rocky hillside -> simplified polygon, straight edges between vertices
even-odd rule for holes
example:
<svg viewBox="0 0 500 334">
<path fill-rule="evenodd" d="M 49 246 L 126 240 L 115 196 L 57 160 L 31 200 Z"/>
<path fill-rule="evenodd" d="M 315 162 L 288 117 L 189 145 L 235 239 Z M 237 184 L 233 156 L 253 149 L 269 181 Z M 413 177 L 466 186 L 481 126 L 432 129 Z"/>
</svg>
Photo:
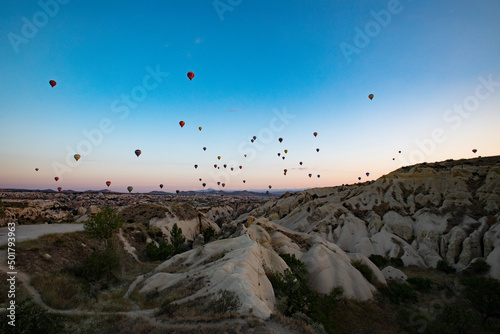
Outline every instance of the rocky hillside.
<svg viewBox="0 0 500 334">
<path fill-rule="evenodd" d="M 240 217 L 266 218 L 291 230 L 319 236 L 350 253 L 360 253 L 368 257 L 372 254 L 401 258 L 406 266 L 413 265 L 425 267 L 435 267 L 440 260 L 444 260 L 461 272 L 476 258 L 484 258 L 492 266 L 490 275 L 500 280 L 500 156 L 476 159 L 427 163 L 401 168 L 374 181 L 334 187 L 312 189 L 292 194 L 285 194 L 280 199 L 271 201 Z"/>
</svg>

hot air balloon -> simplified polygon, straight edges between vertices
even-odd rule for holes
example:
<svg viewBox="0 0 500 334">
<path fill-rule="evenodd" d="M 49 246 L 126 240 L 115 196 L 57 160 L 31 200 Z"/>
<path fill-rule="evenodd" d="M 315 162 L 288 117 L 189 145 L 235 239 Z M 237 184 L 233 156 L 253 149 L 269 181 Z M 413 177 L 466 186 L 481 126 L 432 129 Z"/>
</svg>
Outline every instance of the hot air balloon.
<svg viewBox="0 0 500 334">
<path fill-rule="evenodd" d="M 271 185 L 268 186 L 270 190 L 272 187 Z"/>
<path fill-rule="evenodd" d="M 224 164 L 223 167 L 226 168 L 227 168 L 227 164 Z"/>
<path fill-rule="evenodd" d="M 255 136 L 253 136 L 253 140 L 256 140 L 258 138 Z"/>
<path fill-rule="evenodd" d="M 202 186 L 205 187 L 206 187 L 206 183 L 202 183 Z"/>
<path fill-rule="evenodd" d="M 282 159 L 285 160 L 285 156 L 283 156 Z"/>
<path fill-rule="evenodd" d="M 162 189 L 164 185 L 162 184 L 161 184 L 158 186 Z"/>
<path fill-rule="evenodd" d="M 303 162 L 299 162 L 299 165 L 303 165 Z"/>
<path fill-rule="evenodd" d="M 477 152 L 477 149 L 473 149 L 472 152 L 475 153 Z"/>
<path fill-rule="evenodd" d="M 81 155 L 79 154 L 75 154 L 74 157 L 74 158 L 77 162 L 81 157 Z"/>
<path fill-rule="evenodd" d="M 311 179 L 312 175 L 312 174 L 308 174 L 308 175 Z"/>
<path fill-rule="evenodd" d="M 194 73 L 190 71 L 190 72 L 187 73 L 187 77 L 188 77 L 190 81 L 194 78 L 195 74 Z"/>
<path fill-rule="evenodd" d="M 54 177 L 54 180 L 57 181 L 59 180 L 59 177 Z"/>
<path fill-rule="evenodd" d="M 247 154 L 244 154 L 245 159 L 247 156 Z"/>
<path fill-rule="evenodd" d="M 242 166 L 240 164 L 239 169 L 242 169 Z"/>
<path fill-rule="evenodd" d="M 243 183 L 246 183 L 246 180 L 243 180 Z"/>
<path fill-rule="evenodd" d="M 214 164 L 214 168 L 217 168 L 217 164 Z"/>
<path fill-rule="evenodd" d="M 181 127 L 182 128 L 185 124 L 185 122 L 184 121 L 180 121 L 179 124 Z"/>
<path fill-rule="evenodd" d="M 251 139 L 251 143 L 255 142 L 254 141 L 254 139 Z"/>
<path fill-rule="evenodd" d="M 281 155 L 281 153 L 277 153 L 278 157 L 282 156 Z"/>
<path fill-rule="evenodd" d="M 318 133 L 316 132 L 313 133 L 314 137 L 317 137 Z"/>
<path fill-rule="evenodd" d="M 269 194 L 269 191 L 266 191 L 266 194 Z"/>
<path fill-rule="evenodd" d="M 317 177 L 320 178 L 320 175 L 318 173 Z"/>
<path fill-rule="evenodd" d="M 319 152 L 321 150 L 318 148 L 317 147 L 316 152 Z"/>
<path fill-rule="evenodd" d="M 370 174 L 368 171 L 366 174 L 367 178 Z"/>
<path fill-rule="evenodd" d="M 201 125 L 199 128 L 198 126 L 199 131 L 203 130 L 202 129 Z"/>
<path fill-rule="evenodd" d="M 398 152 L 401 153 L 401 151 Z"/>
<path fill-rule="evenodd" d="M 35 171 L 39 171 L 39 168 L 35 168 Z"/>
<path fill-rule="evenodd" d="M 374 97 L 374 95 L 373 94 L 369 94 L 368 96 L 371 101 Z"/>
<path fill-rule="evenodd" d="M 229 168 L 232 170 L 230 171 L 234 171 L 234 167 Z"/>
<path fill-rule="evenodd" d="M 194 168 L 197 169 L 198 167 L 197 163 L 196 165 L 195 163 Z"/>
<path fill-rule="evenodd" d="M 219 159 L 217 160 L 221 160 L 221 156 L 216 157 Z"/>
<path fill-rule="evenodd" d="M 51 86 L 52 87 L 56 86 L 57 83 L 55 82 L 57 81 L 51 80 L 50 79 L 49 83 Z"/>
<path fill-rule="evenodd" d="M 220 184 L 223 186 L 221 187 L 225 187 L 225 183 Z"/>
<path fill-rule="evenodd" d="M 287 154 L 288 152 L 287 148 L 286 150 L 285 148 L 284 153 Z"/>
<path fill-rule="evenodd" d="M 179 194 L 180 192 L 180 190 L 176 190 L 176 194 Z"/>
<path fill-rule="evenodd" d="M 59 192 L 62 191 L 62 187 L 58 187 L 57 189 Z"/>
<path fill-rule="evenodd" d="M 107 188 L 108 187 L 111 185 L 111 181 L 106 181 Z"/>
<path fill-rule="evenodd" d="M 200 183 L 202 180 L 202 178 L 199 178 Z"/>
<path fill-rule="evenodd" d="M 129 193 L 132 192 L 133 188 L 132 186 L 128 186 L 127 189 L 129 192 Z"/>
<path fill-rule="evenodd" d="M 203 149 L 205 152 L 207 148 L 205 147 L 203 147 Z"/>
<path fill-rule="evenodd" d="M 137 149 L 136 151 L 135 149 L 135 153 L 138 158 L 141 154 L 142 153 L 141 150 Z"/>
<path fill-rule="evenodd" d="M 218 180 L 217 185 L 220 185 L 222 183 L 219 181 Z"/>
<path fill-rule="evenodd" d="M 358 177 L 358 180 L 361 180 L 361 177 Z"/>
<path fill-rule="evenodd" d="M 395 160 L 395 158 L 392 158 L 392 160 Z"/>
<path fill-rule="evenodd" d="M 283 138 L 279 137 L 281 138 L 278 139 L 280 143 L 283 141 Z"/>
</svg>

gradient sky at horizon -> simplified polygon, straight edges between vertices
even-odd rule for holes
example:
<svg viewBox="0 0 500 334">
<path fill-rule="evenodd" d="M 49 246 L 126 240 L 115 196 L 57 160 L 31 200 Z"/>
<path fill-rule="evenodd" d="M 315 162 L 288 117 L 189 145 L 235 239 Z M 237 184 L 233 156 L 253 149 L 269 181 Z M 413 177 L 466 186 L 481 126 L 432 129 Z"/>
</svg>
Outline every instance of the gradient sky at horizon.
<svg viewBox="0 0 500 334">
<path fill-rule="evenodd" d="M 500 154 L 500 2 L 496 0 L 472 1 L 317 1 L 313 4 L 302 1 L 151 1 L 132 4 L 118 1 L 23 1 L 5 0 L 0 11 L 0 74 L 0 188 L 98 190 L 104 188 L 107 180 L 112 182 L 110 190 L 125 192 L 130 184 L 138 192 L 156 191 L 162 182 L 166 191 L 203 189 L 201 183 L 218 190 L 217 181 L 226 182 L 225 190 L 266 190 L 270 183 L 275 190 L 331 186 L 375 179 L 403 165 Z M 150 71 L 161 71 L 159 82 L 147 78 L 148 91 L 142 88 Z M 123 102 L 121 97 L 135 94 L 142 101 Z M 112 130 L 102 133 L 98 126 L 107 119 Z M 341 47 L 348 45 L 357 51 L 346 56 Z M 36 33 L 23 26 L 38 20 Z M 71 156 L 76 153 L 83 155 L 77 164 Z M 188 70 L 196 74 L 192 82 L 186 76 Z M 236 168 L 233 172 L 221 166 L 225 163 Z M 134 153 L 137 148 L 143 151 L 138 159 Z M 45 15 L 41 3 L 53 14 Z M 53 89 L 47 81 L 58 81 Z M 359 30 L 369 34 L 359 38 Z M 84 135 L 90 133 L 94 144 Z M 257 142 L 249 142 L 255 134 Z M 177 123 L 185 121 L 184 129 Z"/>
</svg>

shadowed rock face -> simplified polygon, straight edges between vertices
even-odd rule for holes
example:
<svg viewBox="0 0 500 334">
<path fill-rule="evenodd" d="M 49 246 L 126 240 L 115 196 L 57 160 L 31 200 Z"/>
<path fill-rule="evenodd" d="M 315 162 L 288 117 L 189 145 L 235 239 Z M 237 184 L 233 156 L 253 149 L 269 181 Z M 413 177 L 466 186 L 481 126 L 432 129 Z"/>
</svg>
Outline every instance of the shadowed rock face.
<svg viewBox="0 0 500 334">
<path fill-rule="evenodd" d="M 367 256 L 374 254 L 401 258 L 405 265 L 415 265 L 425 267 L 435 267 L 438 261 L 444 259 L 459 271 L 467 267 L 472 260 L 479 257 L 485 258 L 492 266 L 491 275 L 500 278 L 500 254 L 498 237 L 500 214 L 500 156 L 474 159 L 423 164 L 401 168 L 372 182 L 306 190 L 271 201 L 247 214 L 257 217 L 264 217 L 293 230 L 320 236 L 347 252 L 357 252 Z"/>
</svg>

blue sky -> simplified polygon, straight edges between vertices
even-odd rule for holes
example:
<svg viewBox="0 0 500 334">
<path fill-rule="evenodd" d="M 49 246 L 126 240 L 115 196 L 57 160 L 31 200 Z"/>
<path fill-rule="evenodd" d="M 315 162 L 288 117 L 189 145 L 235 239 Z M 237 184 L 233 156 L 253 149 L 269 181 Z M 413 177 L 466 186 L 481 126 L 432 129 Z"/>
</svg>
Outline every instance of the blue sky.
<svg viewBox="0 0 500 334">
<path fill-rule="evenodd" d="M 483 156 L 499 155 L 500 125 L 500 4 L 497 0 L 473 1 L 316 1 L 312 4 L 304 1 L 153 1 L 132 3 L 115 1 L 6 1 L 0 12 L 0 74 L 0 168 L 0 188 L 15 187 L 38 189 L 62 187 L 75 190 L 102 189 L 107 180 L 112 181 L 111 190 L 124 191 L 129 184 L 138 192 L 156 190 L 161 182 L 167 191 L 202 189 L 202 182 L 215 189 L 217 180 L 226 183 L 226 189 L 298 188 L 330 186 L 376 178 L 406 164 L 475 157 L 473 147 Z M 213 164 L 236 166 L 235 170 L 213 168 Z M 83 156 L 77 163 L 71 158 L 76 152 Z M 190 70 L 196 74 L 191 82 L 185 74 Z M 53 89 L 47 81 L 58 81 Z M 134 149 L 143 150 L 137 159 Z M 186 124 L 182 129 L 178 124 L 182 119 Z"/>
</svg>

